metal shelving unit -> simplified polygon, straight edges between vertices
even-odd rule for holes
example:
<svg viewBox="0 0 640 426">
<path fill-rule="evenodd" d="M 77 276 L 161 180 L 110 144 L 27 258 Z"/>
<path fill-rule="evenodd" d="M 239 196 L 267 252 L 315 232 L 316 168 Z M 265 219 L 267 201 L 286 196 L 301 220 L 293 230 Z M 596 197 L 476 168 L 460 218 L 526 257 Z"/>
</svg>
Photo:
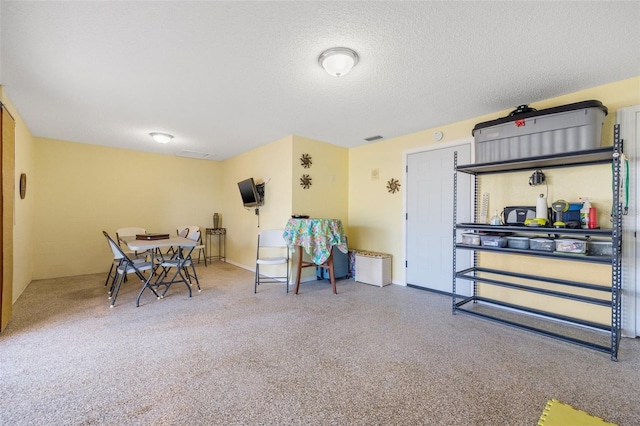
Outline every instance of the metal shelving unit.
<svg viewBox="0 0 640 426">
<path fill-rule="evenodd" d="M 614 146 L 544 157 L 528 158 L 510 161 L 457 166 L 457 155 L 454 155 L 453 262 L 452 311 L 487 319 L 610 354 L 612 360 L 617 361 L 621 324 L 621 263 L 622 207 L 619 199 L 621 146 L 619 124 L 614 129 Z M 495 226 L 471 223 L 457 223 L 457 176 L 459 172 L 474 175 L 474 218 L 478 217 L 479 177 L 486 174 L 505 173 L 542 168 L 579 167 L 613 163 L 613 196 L 612 229 L 564 229 L 516 226 L 500 226 L 498 231 L 540 236 L 604 237 L 612 240 L 612 256 L 592 256 L 561 253 L 467 245 L 457 242 L 458 230 L 497 231 Z M 478 252 L 488 252 L 509 255 L 527 256 L 571 262 L 584 262 L 611 266 L 611 286 L 596 284 L 480 267 L 478 267 Z M 605 307 L 611 310 L 611 324 L 604 324 L 479 296 L 478 284 L 499 287 L 556 298 L 560 298 L 587 305 Z M 473 250 L 473 267 L 458 271 L 456 265 L 457 250 Z M 464 296 L 456 293 L 456 283 L 458 279 L 472 281 L 472 296 Z M 532 283 L 542 283 L 538 287 Z M 590 296 L 584 295 L 586 290 Z"/>
</svg>

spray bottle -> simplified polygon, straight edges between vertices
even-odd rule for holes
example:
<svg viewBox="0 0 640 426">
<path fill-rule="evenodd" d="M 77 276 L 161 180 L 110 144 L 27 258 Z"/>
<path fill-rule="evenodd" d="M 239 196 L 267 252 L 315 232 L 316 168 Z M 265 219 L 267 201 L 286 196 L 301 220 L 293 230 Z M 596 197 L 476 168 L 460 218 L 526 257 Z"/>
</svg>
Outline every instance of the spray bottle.
<svg viewBox="0 0 640 426">
<path fill-rule="evenodd" d="M 499 213 L 498 215 L 498 210 L 495 210 L 495 212 L 493 216 L 491 217 L 490 221 L 490 225 L 501 225 L 502 223 L 500 217 Z"/>
<path fill-rule="evenodd" d="M 581 228 L 586 229 L 588 229 L 589 221 L 589 214 L 591 206 L 590 202 L 588 198 L 585 197 L 581 199 L 584 202 L 580 211 L 580 220 Z"/>
</svg>

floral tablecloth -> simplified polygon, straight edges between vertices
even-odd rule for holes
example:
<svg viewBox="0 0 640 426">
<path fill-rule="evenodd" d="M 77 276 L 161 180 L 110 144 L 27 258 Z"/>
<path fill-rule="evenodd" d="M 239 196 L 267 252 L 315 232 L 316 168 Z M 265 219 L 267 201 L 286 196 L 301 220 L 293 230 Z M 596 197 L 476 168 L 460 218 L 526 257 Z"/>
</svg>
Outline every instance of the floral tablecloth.
<svg viewBox="0 0 640 426">
<path fill-rule="evenodd" d="M 324 263 L 329 257 L 331 253 L 331 248 L 335 246 L 344 253 L 347 253 L 347 242 L 342 223 L 340 219 L 289 219 L 285 228 L 283 236 L 288 246 L 294 251 L 296 246 L 303 247 L 314 263 L 319 265 Z"/>
</svg>

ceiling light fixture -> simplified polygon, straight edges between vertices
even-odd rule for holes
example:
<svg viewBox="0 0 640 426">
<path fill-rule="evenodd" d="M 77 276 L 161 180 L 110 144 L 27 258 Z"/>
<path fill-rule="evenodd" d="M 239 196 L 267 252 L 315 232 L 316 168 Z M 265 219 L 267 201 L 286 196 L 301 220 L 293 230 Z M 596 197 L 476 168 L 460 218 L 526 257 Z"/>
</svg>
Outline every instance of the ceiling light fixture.
<svg viewBox="0 0 640 426">
<path fill-rule="evenodd" d="M 149 134 L 155 141 L 162 144 L 166 144 L 172 140 L 174 136 L 166 133 L 153 132 Z"/>
<path fill-rule="evenodd" d="M 345 75 L 358 63 L 359 57 L 357 53 L 353 50 L 345 47 L 336 47 L 324 51 L 318 58 L 318 63 L 331 75 L 338 77 Z"/>
</svg>

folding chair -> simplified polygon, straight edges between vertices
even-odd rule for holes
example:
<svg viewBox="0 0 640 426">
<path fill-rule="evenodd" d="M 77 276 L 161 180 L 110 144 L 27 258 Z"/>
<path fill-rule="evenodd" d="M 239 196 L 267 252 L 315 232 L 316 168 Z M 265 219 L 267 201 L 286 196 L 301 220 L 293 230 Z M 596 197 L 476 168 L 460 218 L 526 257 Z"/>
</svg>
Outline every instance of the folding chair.
<svg viewBox="0 0 640 426">
<path fill-rule="evenodd" d="M 256 261 L 256 268 L 254 286 L 254 293 L 257 293 L 257 288 L 260 283 L 281 283 L 284 279 L 286 286 L 286 292 L 289 292 L 290 269 L 289 265 L 290 257 L 289 249 L 283 237 L 284 229 L 272 229 L 259 232 L 258 237 Z M 260 269 L 260 265 L 282 265 L 286 263 L 286 276 L 261 276 Z"/>
<path fill-rule="evenodd" d="M 109 299 L 111 299 L 111 303 L 110 307 L 113 308 L 122 283 L 127 275 L 131 274 L 135 274 L 140 280 L 144 284 L 136 302 L 136 306 L 139 306 L 139 299 L 140 295 L 150 280 L 153 275 L 153 271 L 154 267 L 153 263 L 142 260 L 134 260 L 127 256 L 120 246 L 112 239 L 106 231 L 103 231 L 103 234 L 106 238 L 113 253 L 114 259 L 114 263 L 118 262 L 112 284 L 109 293 Z M 141 272 L 149 271 L 149 277 L 145 277 Z M 159 294 L 151 287 L 152 292 L 159 298 Z"/>
<path fill-rule="evenodd" d="M 207 259 L 206 255 L 205 246 L 202 241 L 201 232 L 199 227 L 195 226 L 190 226 L 188 233 L 186 237 L 199 243 L 193 249 L 194 253 L 196 250 L 198 253 L 198 263 L 200 263 L 200 258 L 202 254 L 204 258 L 205 268 L 207 265 Z"/>
<path fill-rule="evenodd" d="M 178 226 L 176 229 L 176 234 L 177 236 L 186 238 L 189 232 L 190 227 L 186 226 Z M 175 247 L 171 247 L 167 250 L 166 254 L 168 255 L 172 254 L 171 255 L 175 253 Z"/>
<path fill-rule="evenodd" d="M 202 241 L 200 227 L 191 225 L 191 226 L 184 225 L 177 227 L 177 234 L 180 236 L 191 239 L 200 243 L 194 247 L 194 251 L 198 251 L 198 263 L 200 263 L 201 254 L 204 258 L 205 266 L 208 266 L 207 263 L 206 251 L 205 246 Z"/>
<path fill-rule="evenodd" d="M 160 297 L 164 297 L 171 285 L 177 282 L 184 282 L 189 291 L 189 297 L 192 297 L 191 288 L 192 282 L 188 267 L 191 267 L 199 292 L 201 291 L 195 268 L 191 259 L 191 253 L 195 247 L 176 247 L 173 257 L 164 259 L 158 266 L 162 268 L 162 272 L 158 275 L 153 284 L 147 285 L 151 288 L 164 285 L 165 289 Z M 171 268 L 177 268 L 171 279 L 167 280 Z"/>
</svg>

